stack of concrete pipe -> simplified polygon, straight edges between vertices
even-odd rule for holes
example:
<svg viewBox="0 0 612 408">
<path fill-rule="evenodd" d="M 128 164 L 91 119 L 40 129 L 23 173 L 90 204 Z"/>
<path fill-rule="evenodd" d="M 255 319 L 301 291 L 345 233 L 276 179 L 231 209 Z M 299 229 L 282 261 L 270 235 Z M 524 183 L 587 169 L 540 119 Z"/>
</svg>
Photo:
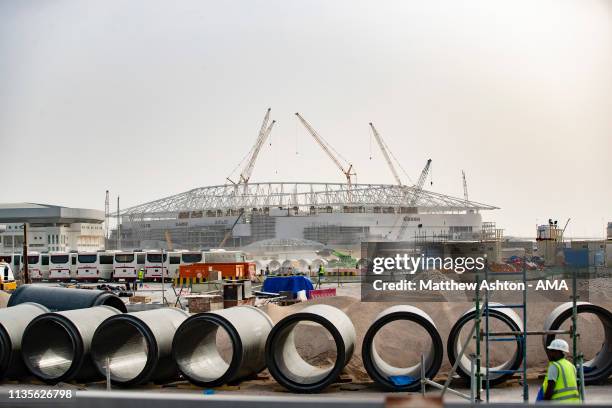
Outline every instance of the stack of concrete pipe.
<svg viewBox="0 0 612 408">
<path fill-rule="evenodd" d="M 164 308 L 124 314 L 116 300 L 95 291 L 53 288 L 34 289 L 29 285 L 9 301 L 9 307 L 0 311 L 0 378 L 18 379 L 29 373 L 48 383 L 72 380 L 87 381 L 109 377 L 114 384 L 121 386 L 136 386 L 151 382 L 162 383 L 178 380 L 181 375 L 194 384 L 204 387 L 213 387 L 253 377 L 266 368 L 278 383 L 292 392 L 307 393 L 319 392 L 335 382 L 353 355 L 357 342 L 356 331 L 349 317 L 337 308 L 321 304 L 311 305 L 282 319 L 275 325 L 263 311 L 251 306 L 243 306 L 192 315 L 180 309 Z M 434 322 L 424 311 L 410 305 L 397 305 L 384 310 L 374 320 L 363 339 L 362 354 L 364 366 L 370 377 L 382 388 L 392 391 L 414 391 L 420 388 L 420 376 L 422 371 L 428 379 L 435 377 L 443 361 L 443 342 Z M 410 367 L 396 367 L 384 360 L 376 349 L 374 339 L 384 326 L 396 321 L 406 321 L 419 325 L 427 334 L 429 347 L 424 353 L 424 368 L 420 362 Z M 296 343 L 296 328 L 300 323 L 317 324 L 327 331 L 335 349 L 335 361 L 327 369 L 312 365 L 300 356 Z M 606 336 L 601 349 L 593 359 L 585 362 L 585 379 L 587 384 L 600 382 L 612 375 L 612 313 L 601 307 L 580 301 L 577 313 L 593 313 L 603 324 Z M 455 362 L 463 342 L 459 333 L 476 318 L 475 309 L 470 309 L 463 314 L 451 329 L 447 343 L 447 353 L 451 364 Z M 509 372 L 521 366 L 524 345 L 517 339 L 515 353 L 497 367 L 491 367 L 493 385 L 506 381 Z M 489 311 L 490 318 L 501 321 L 513 332 L 523 330 L 522 321 L 514 311 L 496 303 Z M 557 330 L 571 318 L 572 303 L 565 303 L 556 308 L 545 322 L 544 330 Z M 464 355 L 458 363 L 458 375 L 469 377 L 470 362 Z M 218 333 L 224 333 L 231 348 L 223 351 L 217 341 Z M 544 337 L 544 346 L 554 339 L 554 335 Z M 401 382 L 395 381 L 398 377 L 410 380 Z"/>
</svg>

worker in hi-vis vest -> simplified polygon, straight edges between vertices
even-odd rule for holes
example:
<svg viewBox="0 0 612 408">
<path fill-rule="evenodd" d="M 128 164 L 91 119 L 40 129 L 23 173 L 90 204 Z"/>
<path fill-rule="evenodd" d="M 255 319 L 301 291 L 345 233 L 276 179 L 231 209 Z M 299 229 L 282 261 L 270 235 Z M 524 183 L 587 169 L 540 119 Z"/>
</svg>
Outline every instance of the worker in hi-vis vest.
<svg viewBox="0 0 612 408">
<path fill-rule="evenodd" d="M 548 400 L 552 402 L 576 404 L 581 402 L 578 386 L 577 377 L 577 371 L 575 365 L 565 358 L 565 354 L 569 352 L 569 347 L 567 341 L 560 339 L 555 339 L 548 346 L 546 351 L 549 362 L 548 369 L 542 385 L 543 399 Z"/>
<path fill-rule="evenodd" d="M 138 272 L 138 278 L 140 286 L 141 287 L 143 287 L 144 275 L 144 269 L 142 268 L 140 268 Z"/>
</svg>

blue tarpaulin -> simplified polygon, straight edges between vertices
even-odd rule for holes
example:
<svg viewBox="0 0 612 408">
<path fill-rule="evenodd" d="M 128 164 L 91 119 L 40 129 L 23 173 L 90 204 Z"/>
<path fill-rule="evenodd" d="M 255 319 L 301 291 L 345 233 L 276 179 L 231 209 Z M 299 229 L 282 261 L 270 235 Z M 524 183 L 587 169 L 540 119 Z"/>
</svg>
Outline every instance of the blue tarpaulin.
<svg viewBox="0 0 612 408">
<path fill-rule="evenodd" d="M 262 291 L 267 292 L 271 292 L 278 293 L 282 291 L 292 291 L 294 294 L 301 290 L 307 290 L 305 291 L 313 290 L 313 285 L 309 278 L 302 276 L 290 276 L 288 277 L 269 277 L 264 281 Z"/>
</svg>

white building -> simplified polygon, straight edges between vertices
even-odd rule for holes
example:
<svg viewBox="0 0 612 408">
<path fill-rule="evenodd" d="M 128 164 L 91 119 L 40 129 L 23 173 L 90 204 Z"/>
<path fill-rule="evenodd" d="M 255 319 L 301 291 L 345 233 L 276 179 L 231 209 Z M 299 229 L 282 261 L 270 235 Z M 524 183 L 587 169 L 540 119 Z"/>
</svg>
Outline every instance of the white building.
<svg viewBox="0 0 612 408">
<path fill-rule="evenodd" d="M 0 205 L 0 253 L 6 253 L 21 252 L 24 243 L 23 228 L 24 223 L 28 223 L 28 248 L 33 251 L 68 251 L 72 250 L 85 251 L 96 251 L 104 248 L 104 212 L 99 210 L 70 208 L 50 205 L 29 203 L 9 203 Z"/>
</svg>

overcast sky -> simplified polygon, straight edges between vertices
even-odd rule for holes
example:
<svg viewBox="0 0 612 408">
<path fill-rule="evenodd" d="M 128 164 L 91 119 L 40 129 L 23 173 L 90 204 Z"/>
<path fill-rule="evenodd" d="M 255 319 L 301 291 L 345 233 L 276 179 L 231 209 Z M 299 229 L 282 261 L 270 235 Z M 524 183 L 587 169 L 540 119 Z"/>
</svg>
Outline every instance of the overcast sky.
<svg viewBox="0 0 612 408">
<path fill-rule="evenodd" d="M 416 180 L 427 159 L 433 159 L 430 190 L 462 197 L 461 169 L 466 170 L 470 198 L 502 208 L 482 215 L 485 220 L 495 221 L 510 235 L 534 236 L 536 222 L 571 217 L 569 235 L 602 237 L 606 222 L 612 220 L 612 3 L 608 1 L 297 1 L 98 1 L 4 0 L 0 2 L 0 143 L 2 161 L 0 202 L 34 202 L 103 209 L 106 188 L 127 207 L 206 185 L 222 184 L 253 144 L 267 106 L 278 123 L 255 168 L 252 181 L 345 181 L 343 176 L 292 115 L 298 110 L 356 169 L 358 182 L 393 183 L 392 175 L 371 137 L 368 122 L 374 122 L 412 181 Z"/>
</svg>

